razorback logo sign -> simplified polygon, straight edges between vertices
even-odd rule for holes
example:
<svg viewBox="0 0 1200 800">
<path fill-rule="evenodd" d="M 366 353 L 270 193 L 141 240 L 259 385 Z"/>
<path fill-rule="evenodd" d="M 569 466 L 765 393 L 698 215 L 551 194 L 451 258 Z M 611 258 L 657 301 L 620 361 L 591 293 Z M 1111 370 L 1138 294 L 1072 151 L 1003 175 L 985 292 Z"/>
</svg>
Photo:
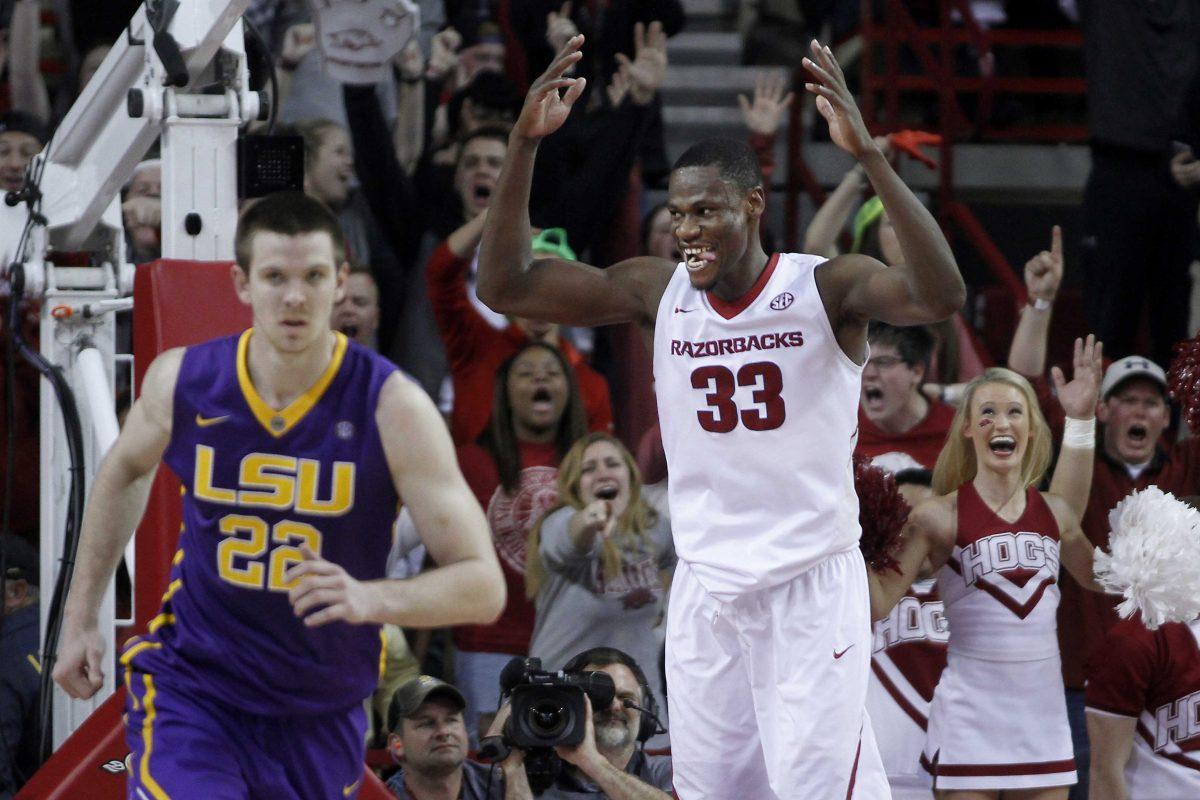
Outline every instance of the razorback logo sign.
<svg viewBox="0 0 1200 800">
<path fill-rule="evenodd" d="M 956 546 L 948 563 L 953 570 L 961 575 L 966 585 L 987 592 L 1021 619 L 1026 618 L 1038 604 L 1048 588 L 1056 583 L 1059 570 L 1059 544 L 1057 539 L 1032 532 L 998 533 L 983 537 L 964 547 Z"/>
</svg>

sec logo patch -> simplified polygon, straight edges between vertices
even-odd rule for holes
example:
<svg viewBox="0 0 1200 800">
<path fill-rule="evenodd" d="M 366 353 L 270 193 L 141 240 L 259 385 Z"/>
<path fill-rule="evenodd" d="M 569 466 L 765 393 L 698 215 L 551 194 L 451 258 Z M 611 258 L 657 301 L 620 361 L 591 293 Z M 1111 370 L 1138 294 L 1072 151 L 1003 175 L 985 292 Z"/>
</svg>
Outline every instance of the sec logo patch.
<svg viewBox="0 0 1200 800">
<path fill-rule="evenodd" d="M 769 304 L 771 309 L 779 311 L 786 309 L 792 305 L 794 301 L 794 296 L 789 292 L 782 292 L 774 297 Z"/>
</svg>

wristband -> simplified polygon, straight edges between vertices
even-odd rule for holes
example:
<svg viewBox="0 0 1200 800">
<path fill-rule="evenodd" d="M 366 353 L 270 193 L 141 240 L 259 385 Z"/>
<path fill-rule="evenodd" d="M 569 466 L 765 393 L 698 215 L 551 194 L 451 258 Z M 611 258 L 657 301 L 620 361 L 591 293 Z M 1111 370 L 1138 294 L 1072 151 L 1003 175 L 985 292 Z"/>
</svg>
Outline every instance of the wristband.
<svg viewBox="0 0 1200 800">
<path fill-rule="evenodd" d="M 1095 418 L 1084 420 L 1067 417 L 1064 426 L 1062 446 L 1080 449 L 1095 449 L 1096 422 Z"/>
<path fill-rule="evenodd" d="M 1053 304 L 1051 301 L 1041 298 L 1030 298 L 1030 302 L 1027 304 L 1037 311 L 1045 311 L 1051 309 Z"/>
</svg>

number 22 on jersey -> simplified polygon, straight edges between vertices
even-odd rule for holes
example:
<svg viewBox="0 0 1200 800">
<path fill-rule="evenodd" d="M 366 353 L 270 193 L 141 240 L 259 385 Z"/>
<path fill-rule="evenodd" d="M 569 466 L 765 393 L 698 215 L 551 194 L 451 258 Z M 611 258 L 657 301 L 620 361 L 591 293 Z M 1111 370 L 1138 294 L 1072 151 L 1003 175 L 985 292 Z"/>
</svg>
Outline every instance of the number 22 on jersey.
<svg viewBox="0 0 1200 800">
<path fill-rule="evenodd" d="M 699 424 L 704 430 L 715 433 L 730 433 L 740 424 L 753 431 L 765 431 L 779 428 L 786 419 L 786 405 L 782 396 L 783 382 L 781 370 L 775 362 L 761 361 L 748 363 L 740 367 L 736 373 L 723 365 L 708 365 L 697 368 L 691 374 L 691 386 L 705 391 L 706 407 L 696 411 Z M 751 388 L 750 401 L 740 409 L 734 398 L 739 387 Z"/>
</svg>

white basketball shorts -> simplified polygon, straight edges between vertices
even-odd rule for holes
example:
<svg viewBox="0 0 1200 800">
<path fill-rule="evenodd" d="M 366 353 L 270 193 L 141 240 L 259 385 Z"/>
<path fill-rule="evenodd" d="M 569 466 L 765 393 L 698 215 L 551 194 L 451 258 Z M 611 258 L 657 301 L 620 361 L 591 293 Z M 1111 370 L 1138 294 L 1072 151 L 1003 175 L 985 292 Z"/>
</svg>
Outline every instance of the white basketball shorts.
<svg viewBox="0 0 1200 800">
<path fill-rule="evenodd" d="M 707 592 L 682 559 L 675 570 L 668 610 L 666 662 L 675 789 L 681 800 L 888 800 L 890 794 L 865 707 L 871 649 L 869 598 L 865 564 L 857 548 L 830 556 L 788 583 L 722 601 Z"/>
</svg>

